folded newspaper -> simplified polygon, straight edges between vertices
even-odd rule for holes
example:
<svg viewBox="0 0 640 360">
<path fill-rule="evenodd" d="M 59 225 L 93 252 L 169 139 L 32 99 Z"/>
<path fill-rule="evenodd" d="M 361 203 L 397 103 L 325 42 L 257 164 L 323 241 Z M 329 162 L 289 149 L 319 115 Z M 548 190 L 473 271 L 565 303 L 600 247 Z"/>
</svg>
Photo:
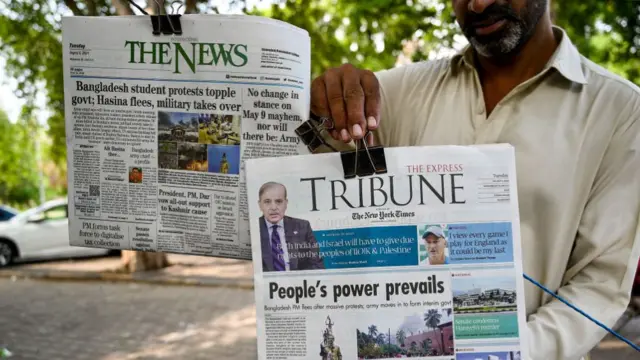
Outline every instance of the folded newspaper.
<svg viewBox="0 0 640 360">
<path fill-rule="evenodd" d="M 390 359 L 400 357 L 467 360 L 514 360 L 526 353 L 526 327 L 514 151 L 510 145 L 399 147 L 385 149 L 387 174 L 345 179 L 340 154 L 336 153 L 247 160 L 246 166 L 257 314 L 258 358 L 262 360 L 279 359 Z"/>
<path fill-rule="evenodd" d="M 70 244 L 76 246 L 168 252 L 251 259 L 243 163 L 245 159 L 309 153 L 293 131 L 309 114 L 310 39 L 306 31 L 283 22 L 262 17 L 227 15 L 187 15 L 180 18 L 183 35 L 153 35 L 150 16 L 87 17 L 63 17 L 64 69 L 66 133 L 67 137 Z"/>
</svg>

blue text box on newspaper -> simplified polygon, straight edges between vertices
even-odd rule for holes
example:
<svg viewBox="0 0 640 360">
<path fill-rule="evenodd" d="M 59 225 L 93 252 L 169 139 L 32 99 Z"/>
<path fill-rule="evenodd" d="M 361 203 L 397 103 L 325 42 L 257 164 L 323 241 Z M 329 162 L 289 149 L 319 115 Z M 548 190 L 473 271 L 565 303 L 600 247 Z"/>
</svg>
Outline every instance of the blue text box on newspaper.
<svg viewBox="0 0 640 360">
<path fill-rule="evenodd" d="M 447 237 L 451 264 L 492 263 L 509 262 L 513 262 L 513 251 L 512 226 L 510 222 L 492 222 L 490 223 L 481 223 L 449 224 Z"/>
<path fill-rule="evenodd" d="M 417 232 L 416 226 L 405 226 L 387 226 L 316 231 L 314 233 L 318 242 L 320 254 L 323 258 L 326 269 L 397 266 L 418 265 Z"/>
</svg>

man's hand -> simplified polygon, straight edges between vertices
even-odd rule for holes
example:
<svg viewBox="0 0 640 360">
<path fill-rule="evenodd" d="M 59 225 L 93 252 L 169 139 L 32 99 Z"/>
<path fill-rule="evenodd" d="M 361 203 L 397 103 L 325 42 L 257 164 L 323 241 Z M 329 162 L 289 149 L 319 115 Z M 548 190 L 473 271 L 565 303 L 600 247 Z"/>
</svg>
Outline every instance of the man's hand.
<svg viewBox="0 0 640 360">
<path fill-rule="evenodd" d="M 339 67 L 330 69 L 312 81 L 311 88 L 311 110 L 316 116 L 332 118 L 334 127 L 330 134 L 336 140 L 341 140 L 345 142 L 362 139 L 367 130 L 374 130 L 378 127 L 380 108 L 380 90 L 378 81 L 373 72 L 359 69 L 350 64 L 345 64 Z"/>
</svg>

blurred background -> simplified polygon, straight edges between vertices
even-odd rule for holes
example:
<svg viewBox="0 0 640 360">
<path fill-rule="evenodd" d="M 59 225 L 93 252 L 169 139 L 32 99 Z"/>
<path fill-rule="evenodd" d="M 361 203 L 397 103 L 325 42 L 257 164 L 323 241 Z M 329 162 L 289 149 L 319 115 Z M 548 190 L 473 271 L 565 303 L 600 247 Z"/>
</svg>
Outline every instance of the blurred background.
<svg viewBox="0 0 640 360">
<path fill-rule="evenodd" d="M 255 359 L 255 317 L 250 288 L 252 268 L 249 262 L 174 255 L 75 249 L 66 245 L 66 158 L 61 30 L 61 16 L 112 16 L 140 14 L 125 0 L 0 0 L 0 188 L 0 276 L 0 349 L 7 348 L 15 358 L 36 359 L 81 359 L 199 358 L 204 353 L 207 358 Z M 428 59 L 449 56 L 467 44 L 455 23 L 450 0 L 359 0 L 209 1 L 185 0 L 180 12 L 213 14 L 226 13 L 261 15 L 285 21 L 305 29 L 310 33 L 312 44 L 312 78 L 331 67 L 348 62 L 374 71 Z M 640 1 L 628 0 L 552 0 L 554 22 L 564 28 L 583 55 L 640 86 Z M 594 358 L 623 359 L 635 356 L 616 340 L 607 338 L 594 354 Z M 640 342 L 640 325 L 635 307 L 631 306 L 629 312 L 619 325 L 634 341 Z M 33 222 L 46 217 L 54 224 L 46 232 L 25 225 L 8 230 L 8 219 L 19 215 Z M 3 239 L 3 231 L 27 244 L 36 256 L 28 261 L 14 263 L 18 249 Z M 99 279 L 111 273 L 112 282 L 68 283 L 64 279 Z M 150 13 L 157 13 L 155 2 L 136 1 Z M 189 280 L 201 283 L 199 287 L 170 287 Z M 137 279 L 116 275 L 142 273 Z M 21 278 L 53 280 L 46 283 Z M 172 12 L 167 0 L 166 11 Z"/>
</svg>

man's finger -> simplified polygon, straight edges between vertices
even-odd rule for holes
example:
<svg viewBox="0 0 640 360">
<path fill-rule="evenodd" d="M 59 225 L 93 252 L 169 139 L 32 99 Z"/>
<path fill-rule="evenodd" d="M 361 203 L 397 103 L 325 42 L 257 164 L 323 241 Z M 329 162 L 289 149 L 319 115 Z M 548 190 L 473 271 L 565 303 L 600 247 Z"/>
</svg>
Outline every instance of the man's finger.
<svg viewBox="0 0 640 360">
<path fill-rule="evenodd" d="M 342 76 L 343 86 L 343 95 L 346 106 L 347 118 L 347 122 L 346 127 L 353 139 L 360 139 L 363 137 L 366 126 L 364 112 L 365 96 L 361 85 L 360 76 L 360 71 L 353 66 L 347 64 L 342 67 L 343 77 Z"/>
<path fill-rule="evenodd" d="M 379 83 L 377 78 L 373 72 L 366 70 L 362 70 L 360 78 L 365 97 L 364 112 L 366 118 L 368 130 L 374 130 L 378 127 L 380 119 L 380 105 L 381 97 Z"/>
<path fill-rule="evenodd" d="M 326 86 L 324 80 L 324 76 L 320 76 L 313 80 L 311 87 L 311 102 L 310 109 L 312 113 L 320 117 L 331 117 L 331 112 L 326 92 Z M 337 136 L 335 131 L 330 131 L 329 133 L 335 140 L 339 140 L 338 136 Z"/>
<path fill-rule="evenodd" d="M 311 103 L 310 105 L 312 113 L 318 116 L 323 117 L 329 117 L 331 114 L 325 88 L 324 76 L 320 76 L 313 80 L 311 87 Z"/>
<path fill-rule="evenodd" d="M 345 142 L 349 142 L 351 139 L 345 128 L 346 126 L 346 116 L 343 95 L 341 73 L 339 69 L 329 69 L 324 76 L 325 89 L 328 102 L 335 129 L 340 133 L 340 138 Z"/>
</svg>

